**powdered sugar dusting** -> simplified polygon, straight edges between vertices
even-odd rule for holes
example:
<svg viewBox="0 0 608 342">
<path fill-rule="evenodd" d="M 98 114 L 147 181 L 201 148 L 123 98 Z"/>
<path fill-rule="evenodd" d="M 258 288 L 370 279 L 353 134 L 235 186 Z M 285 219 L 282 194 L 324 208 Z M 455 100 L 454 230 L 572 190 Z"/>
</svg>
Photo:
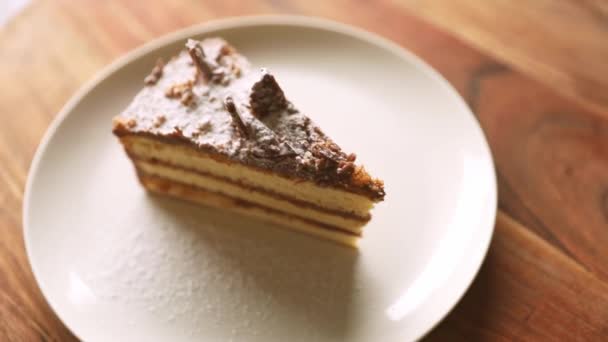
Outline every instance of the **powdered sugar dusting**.
<svg viewBox="0 0 608 342">
<path fill-rule="evenodd" d="M 178 127 L 185 136 L 194 140 L 197 144 L 209 146 L 223 146 L 229 154 L 235 154 L 238 148 L 233 142 L 234 129 L 230 117 L 225 113 L 221 101 L 225 91 L 225 87 L 210 87 L 206 84 L 196 83 L 192 89 L 194 96 L 192 104 L 185 107 L 179 100 L 168 98 L 164 93 L 176 84 L 183 84 L 195 79 L 196 68 L 190 64 L 189 56 L 184 51 L 178 56 L 164 66 L 163 77 L 153 86 L 144 87 L 126 110 L 121 115 L 126 118 L 134 119 L 137 124 L 133 129 L 134 132 L 148 132 L 164 135 L 171 134 Z M 160 126 L 155 118 L 162 114 L 166 119 Z M 202 135 L 200 128 L 205 124 L 209 125 Z"/>
<path fill-rule="evenodd" d="M 350 249 L 323 242 L 245 219 L 226 216 L 220 211 L 195 207 L 176 201 L 148 196 L 143 194 L 123 215 L 116 218 L 115 227 L 111 225 L 96 238 L 102 248 L 83 263 L 89 266 L 84 273 L 86 282 L 92 285 L 92 291 L 103 300 L 123 305 L 142 307 L 164 324 L 173 324 L 199 327 L 205 331 L 224 335 L 226 326 L 233 327 L 229 335 L 238 341 L 262 340 L 270 332 L 288 337 L 291 332 L 275 328 L 276 322 L 288 319 L 305 328 L 302 332 L 312 339 L 325 340 L 343 332 L 334 320 L 347 310 L 351 290 L 352 272 L 357 252 Z M 189 331 L 190 335 L 199 335 L 202 331 Z"/>
</svg>

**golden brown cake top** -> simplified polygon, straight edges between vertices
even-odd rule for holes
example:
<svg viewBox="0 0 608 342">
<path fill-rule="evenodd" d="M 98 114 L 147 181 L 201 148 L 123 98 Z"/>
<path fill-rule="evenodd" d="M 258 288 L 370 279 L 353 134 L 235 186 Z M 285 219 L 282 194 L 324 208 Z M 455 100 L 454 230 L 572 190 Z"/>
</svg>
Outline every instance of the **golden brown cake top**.
<svg viewBox="0 0 608 342">
<path fill-rule="evenodd" d="M 247 60 L 225 41 L 218 38 L 209 38 L 202 41 L 189 40 L 184 50 L 165 64 L 159 61 L 144 81 L 145 85 L 125 111 L 114 120 L 114 133 L 118 135 L 133 134 L 149 135 L 169 141 L 188 144 L 206 152 L 219 155 L 255 167 L 276 172 L 286 176 L 315 181 L 319 184 L 338 187 L 365 195 L 376 201 L 382 200 L 384 196 L 383 181 L 371 178 L 364 168 L 355 164 L 356 155 L 343 152 L 319 127 L 289 102 L 274 77 L 264 69 L 252 69 Z"/>
</svg>

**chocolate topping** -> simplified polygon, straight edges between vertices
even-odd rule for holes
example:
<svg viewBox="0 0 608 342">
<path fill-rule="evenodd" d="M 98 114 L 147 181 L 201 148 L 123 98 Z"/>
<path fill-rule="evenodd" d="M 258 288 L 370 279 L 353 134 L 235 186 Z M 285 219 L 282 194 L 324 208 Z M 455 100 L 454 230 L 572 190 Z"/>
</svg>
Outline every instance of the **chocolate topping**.
<svg viewBox="0 0 608 342">
<path fill-rule="evenodd" d="M 262 119 L 267 115 L 273 112 L 281 111 L 287 109 L 287 101 L 282 90 L 278 84 L 275 78 L 264 69 L 262 69 L 262 77 L 259 81 L 255 83 L 251 89 L 250 100 L 250 105 L 253 113 L 257 118 Z"/>
<path fill-rule="evenodd" d="M 275 78 L 264 70 L 252 70 L 246 59 L 221 39 L 211 38 L 201 42 L 189 41 L 187 45 L 188 51 L 180 53 L 162 68 L 163 77 L 155 84 L 143 88 L 130 105 L 121 115 L 123 122 L 136 121 L 136 125 L 118 125 L 114 130 L 116 134 L 142 134 L 188 145 L 209 154 L 219 156 L 263 170 L 267 170 L 298 179 L 303 179 L 361 194 L 375 200 L 381 200 L 384 196 L 382 181 L 371 178 L 364 168 L 355 164 L 356 156 L 344 152 L 312 121 L 293 106 L 286 98 Z M 154 124 L 157 113 L 163 113 L 166 119 L 161 125 Z M 197 74 L 204 76 L 207 71 L 210 76 L 205 82 L 194 82 Z M 196 100 L 197 106 L 185 106 L 174 100 L 180 100 L 186 103 Z"/>
<path fill-rule="evenodd" d="M 244 137 L 248 137 L 247 127 L 245 125 L 242 119 L 239 114 L 237 109 L 231 96 L 227 96 L 224 100 L 224 106 L 225 108 L 231 116 L 233 120 L 235 125 L 239 130 Z"/>
<path fill-rule="evenodd" d="M 193 63 L 197 68 L 199 76 L 203 78 L 207 82 L 211 81 L 212 75 L 212 67 L 209 62 L 206 58 L 203 48 L 200 43 L 200 42 L 192 39 L 188 39 L 186 46 Z"/>
<path fill-rule="evenodd" d="M 234 78 L 238 78 L 241 74 L 241 69 L 233 57 L 236 53 L 234 49 L 223 40 L 215 38 L 210 38 L 205 40 L 204 47 L 201 42 L 191 39 L 186 43 L 186 47 L 192 60 L 193 64 L 197 66 L 198 74 L 207 83 L 215 83 L 224 86 L 228 86 Z"/>
</svg>

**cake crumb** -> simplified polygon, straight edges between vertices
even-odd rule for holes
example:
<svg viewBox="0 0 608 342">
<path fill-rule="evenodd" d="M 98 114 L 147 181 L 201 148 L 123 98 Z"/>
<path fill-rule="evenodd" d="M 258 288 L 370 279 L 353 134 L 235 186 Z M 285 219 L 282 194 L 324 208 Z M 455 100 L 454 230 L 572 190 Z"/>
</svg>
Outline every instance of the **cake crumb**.
<svg viewBox="0 0 608 342">
<path fill-rule="evenodd" d="M 240 77 L 242 73 L 241 68 L 239 67 L 235 64 L 232 65 L 232 70 L 233 74 L 237 77 Z"/>
<path fill-rule="evenodd" d="M 163 72 L 164 63 L 163 59 L 159 58 L 156 62 L 156 64 L 149 75 L 145 77 L 144 82 L 147 85 L 155 85 L 162 76 Z"/>
<path fill-rule="evenodd" d="M 191 89 L 185 89 L 187 90 L 183 91 L 181 96 L 180 101 L 183 105 L 188 106 L 192 105 L 194 99 L 194 95 Z"/>
<path fill-rule="evenodd" d="M 129 128 L 133 128 L 135 127 L 137 123 L 136 123 L 135 119 L 132 118 L 130 119 L 126 122 L 126 126 Z"/>
<path fill-rule="evenodd" d="M 201 133 L 202 134 L 209 132 L 212 128 L 212 124 L 209 120 L 205 120 L 205 121 L 200 123 L 197 127 L 197 132 Z"/>
<path fill-rule="evenodd" d="M 159 114 L 154 120 L 154 127 L 158 128 L 159 127 L 166 122 L 166 118 L 163 114 Z"/>
<path fill-rule="evenodd" d="M 165 92 L 165 96 L 169 98 L 177 99 L 177 98 L 181 99 L 184 93 L 190 91 L 191 93 L 194 82 L 193 80 L 189 80 L 183 83 L 177 83 L 170 86 Z"/>
<path fill-rule="evenodd" d="M 354 171 L 353 175 L 352 176 L 352 180 L 353 184 L 360 186 L 363 186 L 368 185 L 372 183 L 372 179 L 363 166 L 357 166 Z"/>
</svg>

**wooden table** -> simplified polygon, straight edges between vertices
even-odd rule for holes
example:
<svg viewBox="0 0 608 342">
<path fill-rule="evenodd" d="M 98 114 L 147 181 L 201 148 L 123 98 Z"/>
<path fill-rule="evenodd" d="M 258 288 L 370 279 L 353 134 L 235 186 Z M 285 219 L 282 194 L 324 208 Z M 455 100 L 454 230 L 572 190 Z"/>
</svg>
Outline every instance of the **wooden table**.
<svg viewBox="0 0 608 342">
<path fill-rule="evenodd" d="M 0 337 L 1 341 L 68 340 L 75 339 L 50 310 L 35 283 L 24 250 L 21 215 L 24 186 L 30 161 L 45 129 L 67 99 L 93 74 L 122 54 L 147 41 L 179 28 L 224 16 L 277 13 L 316 15 L 356 25 L 390 38 L 424 58 L 456 87 L 477 115 L 490 143 L 498 171 L 500 209 L 490 251 L 479 275 L 457 308 L 428 336 L 428 340 L 466 341 L 477 340 L 608 340 L 608 3 L 601 0 L 522 1 L 500 0 L 423 1 L 355 0 L 322 1 L 290 0 L 168 2 L 151 6 L 147 1 L 48 1 L 36 1 L 0 30 Z"/>
</svg>

